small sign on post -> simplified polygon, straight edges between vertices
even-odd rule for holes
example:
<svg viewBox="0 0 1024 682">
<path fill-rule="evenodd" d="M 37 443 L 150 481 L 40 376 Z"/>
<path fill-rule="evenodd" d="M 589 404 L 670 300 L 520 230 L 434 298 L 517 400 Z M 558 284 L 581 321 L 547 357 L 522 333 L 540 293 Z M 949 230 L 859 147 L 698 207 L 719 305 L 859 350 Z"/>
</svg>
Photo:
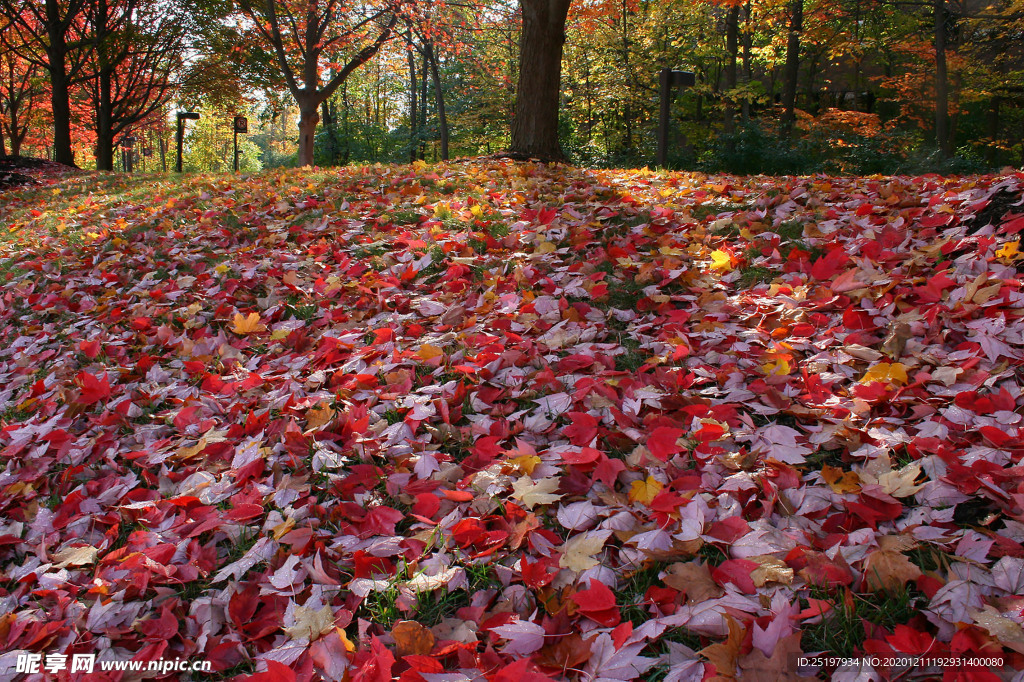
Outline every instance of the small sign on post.
<svg viewBox="0 0 1024 682">
<path fill-rule="evenodd" d="M 176 116 L 177 122 L 176 136 L 177 148 L 177 154 L 176 171 L 180 174 L 182 171 L 183 142 L 184 126 L 184 120 L 199 120 L 200 114 L 196 112 L 178 112 Z"/>
<path fill-rule="evenodd" d="M 664 168 L 667 164 L 671 95 L 672 87 L 690 87 L 696 84 L 696 78 L 694 72 L 680 71 L 664 68 L 659 74 L 660 109 L 658 135 L 657 158 L 656 162 L 658 166 Z"/>
<path fill-rule="evenodd" d="M 238 133 L 247 134 L 247 117 L 238 115 L 234 117 L 233 133 L 234 131 L 234 170 L 237 174 L 239 168 Z"/>
</svg>

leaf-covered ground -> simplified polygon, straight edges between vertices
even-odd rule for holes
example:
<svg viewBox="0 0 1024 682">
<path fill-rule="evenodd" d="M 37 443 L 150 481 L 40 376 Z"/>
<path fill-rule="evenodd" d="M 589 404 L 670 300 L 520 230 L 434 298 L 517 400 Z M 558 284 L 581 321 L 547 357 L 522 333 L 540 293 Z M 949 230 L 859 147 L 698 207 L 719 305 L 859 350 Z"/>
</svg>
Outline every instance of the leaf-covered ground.
<svg viewBox="0 0 1024 682">
<path fill-rule="evenodd" d="M 0 198 L 0 669 L 13 668 L 18 652 L 97 653 L 106 660 L 210 659 L 219 679 L 376 681 L 695 680 L 714 675 L 762 681 L 800 674 L 838 679 L 1010 679 L 1024 664 L 1023 295 L 1018 266 L 1024 174 L 980 177 L 761 178 L 594 171 L 494 162 L 191 178 L 59 175 Z M 796 670 L 798 655 L 820 653 L 1004 659 L 1000 668 L 809 666 Z"/>
</svg>

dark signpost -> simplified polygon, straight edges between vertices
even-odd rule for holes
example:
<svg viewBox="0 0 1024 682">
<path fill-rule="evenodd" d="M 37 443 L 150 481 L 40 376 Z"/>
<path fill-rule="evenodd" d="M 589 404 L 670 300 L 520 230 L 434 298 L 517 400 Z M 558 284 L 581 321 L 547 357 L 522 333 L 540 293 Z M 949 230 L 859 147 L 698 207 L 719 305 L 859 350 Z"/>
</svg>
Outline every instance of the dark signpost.
<svg viewBox="0 0 1024 682">
<path fill-rule="evenodd" d="M 672 70 L 668 68 L 663 68 L 660 73 L 659 83 L 660 101 L 660 109 L 657 148 L 657 166 L 664 168 L 667 164 L 667 158 L 669 134 L 670 110 L 672 87 L 689 87 L 695 85 L 696 81 L 694 72 Z"/>
<path fill-rule="evenodd" d="M 239 167 L 238 136 L 239 133 L 247 134 L 247 118 L 244 116 L 235 116 L 233 128 L 234 138 L 234 171 L 238 173 Z"/>
<path fill-rule="evenodd" d="M 184 120 L 198 120 L 201 114 L 194 112 L 177 112 L 177 127 L 176 132 L 177 154 L 176 171 L 180 174 L 182 171 L 183 144 L 184 126 Z"/>
</svg>

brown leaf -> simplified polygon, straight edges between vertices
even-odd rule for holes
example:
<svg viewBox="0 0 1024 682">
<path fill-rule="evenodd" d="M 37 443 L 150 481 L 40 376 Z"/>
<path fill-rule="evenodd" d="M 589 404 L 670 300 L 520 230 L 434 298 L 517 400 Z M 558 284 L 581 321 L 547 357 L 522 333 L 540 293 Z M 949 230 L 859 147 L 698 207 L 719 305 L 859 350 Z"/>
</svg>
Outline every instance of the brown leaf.
<svg viewBox="0 0 1024 682">
<path fill-rule="evenodd" d="M 746 629 L 730 616 L 725 615 L 729 629 L 729 634 L 725 642 L 718 642 L 702 649 L 699 653 L 707 659 L 716 668 L 716 677 L 723 679 L 734 679 L 736 674 L 737 659 L 744 640 Z"/>
<path fill-rule="evenodd" d="M 410 655 L 428 655 L 434 646 L 435 640 L 434 634 L 427 628 L 415 621 L 400 621 L 394 625 L 391 634 L 396 644 L 396 654 L 400 658 Z"/>
<path fill-rule="evenodd" d="M 823 465 L 821 472 L 822 479 L 831 487 L 834 492 L 842 494 L 849 493 L 856 493 L 860 492 L 861 488 L 859 484 L 860 479 L 857 473 L 852 471 L 843 472 L 842 469 L 828 465 Z"/>
<path fill-rule="evenodd" d="M 895 324 L 883 343 L 882 349 L 892 360 L 898 360 L 902 354 L 909 338 L 913 336 L 910 326 L 906 323 L 902 323 Z"/>
<path fill-rule="evenodd" d="M 877 550 L 869 555 L 866 562 L 864 571 L 867 588 L 875 592 L 885 590 L 895 591 L 903 588 L 908 581 L 914 580 L 922 575 L 921 570 L 900 552 L 889 550 Z"/>
<path fill-rule="evenodd" d="M 722 596 L 724 592 L 712 578 L 709 570 L 706 565 L 695 562 L 679 562 L 670 566 L 664 580 L 665 584 L 686 594 L 688 603 L 697 603 Z"/>
<path fill-rule="evenodd" d="M 800 645 L 801 632 L 796 632 L 786 637 L 779 639 L 770 658 L 765 656 L 756 646 L 752 651 L 740 658 L 738 662 L 743 682 L 771 682 L 809 679 L 796 673 L 796 663 L 802 652 Z"/>
<path fill-rule="evenodd" d="M 533 660 L 539 665 L 548 668 L 562 670 L 579 669 L 591 656 L 591 642 L 585 640 L 577 633 L 573 632 L 563 637 L 549 638 L 547 644 L 533 656 Z"/>
<path fill-rule="evenodd" d="M 335 412 L 327 403 L 321 403 L 316 406 L 307 410 L 305 414 L 307 425 L 307 430 L 314 430 L 319 428 L 328 423 L 333 419 Z"/>
</svg>

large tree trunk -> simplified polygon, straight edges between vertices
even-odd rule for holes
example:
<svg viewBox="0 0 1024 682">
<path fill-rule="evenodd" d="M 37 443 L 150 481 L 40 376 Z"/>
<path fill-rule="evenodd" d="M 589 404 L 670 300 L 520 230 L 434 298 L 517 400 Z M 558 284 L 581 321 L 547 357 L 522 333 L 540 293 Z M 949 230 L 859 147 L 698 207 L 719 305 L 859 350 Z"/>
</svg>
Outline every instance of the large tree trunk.
<svg viewBox="0 0 1024 682">
<path fill-rule="evenodd" d="M 738 79 L 738 58 L 739 46 L 738 39 L 740 6 L 736 4 L 729 8 L 726 20 L 727 58 L 725 70 L 725 83 L 726 89 L 723 126 L 723 133 L 730 134 L 735 133 L 735 105 L 732 91 L 737 87 Z"/>
<path fill-rule="evenodd" d="M 417 151 L 418 123 L 419 119 L 417 109 L 418 101 L 416 70 L 415 59 L 412 51 L 410 50 L 407 55 L 408 61 L 410 84 L 409 91 L 410 111 L 409 115 L 410 125 L 409 148 L 409 159 L 410 163 L 415 162 L 417 158 Z"/>
<path fill-rule="evenodd" d="M 47 55 L 51 88 L 51 106 L 54 129 L 54 161 L 75 167 L 74 155 L 71 144 L 70 124 L 71 120 L 68 79 L 66 62 L 67 52 L 63 23 L 60 19 L 60 8 L 58 0 L 46 0 L 47 26 L 50 41 L 47 47 Z"/>
<path fill-rule="evenodd" d="M 744 14 L 743 53 L 743 65 L 744 83 L 747 84 L 753 79 L 752 70 L 751 50 L 752 46 L 752 37 L 750 29 L 751 13 L 751 3 L 749 1 L 745 3 Z M 749 121 L 751 112 L 750 102 L 749 98 L 744 97 L 742 101 L 742 116 L 744 123 Z"/>
<path fill-rule="evenodd" d="M 558 122 L 562 55 L 565 36 L 565 23 L 571 0 L 521 0 L 523 23 L 519 54 L 519 76 L 510 150 L 514 154 L 550 160 L 561 160 L 563 156 L 558 139 Z"/>
<path fill-rule="evenodd" d="M 320 103 L 315 98 L 304 97 L 299 102 L 300 119 L 298 124 L 299 130 L 298 166 L 312 166 L 314 162 L 314 147 L 316 127 L 320 119 L 318 111 Z"/>
<path fill-rule="evenodd" d="M 799 71 L 800 37 L 802 30 L 803 0 L 793 0 L 790 4 L 791 20 L 787 45 L 785 68 L 785 78 L 782 101 L 784 109 L 780 129 L 780 135 L 783 139 L 787 139 L 791 136 L 795 119 L 795 105 Z"/>
<path fill-rule="evenodd" d="M 936 142 L 941 154 L 945 158 L 952 156 L 948 99 L 949 88 L 947 62 L 946 56 L 947 38 L 946 28 L 947 16 L 944 0 L 934 0 L 933 4 L 934 18 L 934 44 L 936 57 L 935 118 L 935 126 Z"/>
<path fill-rule="evenodd" d="M 449 161 L 449 133 L 443 92 L 436 57 L 431 43 L 427 43 L 425 47 L 433 84 L 438 121 L 440 141 L 440 152 L 442 161 Z"/>
<path fill-rule="evenodd" d="M 111 73 L 106 69 L 102 69 L 98 77 L 99 93 L 97 105 L 97 127 L 96 166 L 98 171 L 114 171 L 114 153 L 113 144 L 114 140 L 111 89 Z"/>
<path fill-rule="evenodd" d="M 0 158 L 8 157 L 7 155 L 3 125 L 0 125 Z"/>
</svg>

